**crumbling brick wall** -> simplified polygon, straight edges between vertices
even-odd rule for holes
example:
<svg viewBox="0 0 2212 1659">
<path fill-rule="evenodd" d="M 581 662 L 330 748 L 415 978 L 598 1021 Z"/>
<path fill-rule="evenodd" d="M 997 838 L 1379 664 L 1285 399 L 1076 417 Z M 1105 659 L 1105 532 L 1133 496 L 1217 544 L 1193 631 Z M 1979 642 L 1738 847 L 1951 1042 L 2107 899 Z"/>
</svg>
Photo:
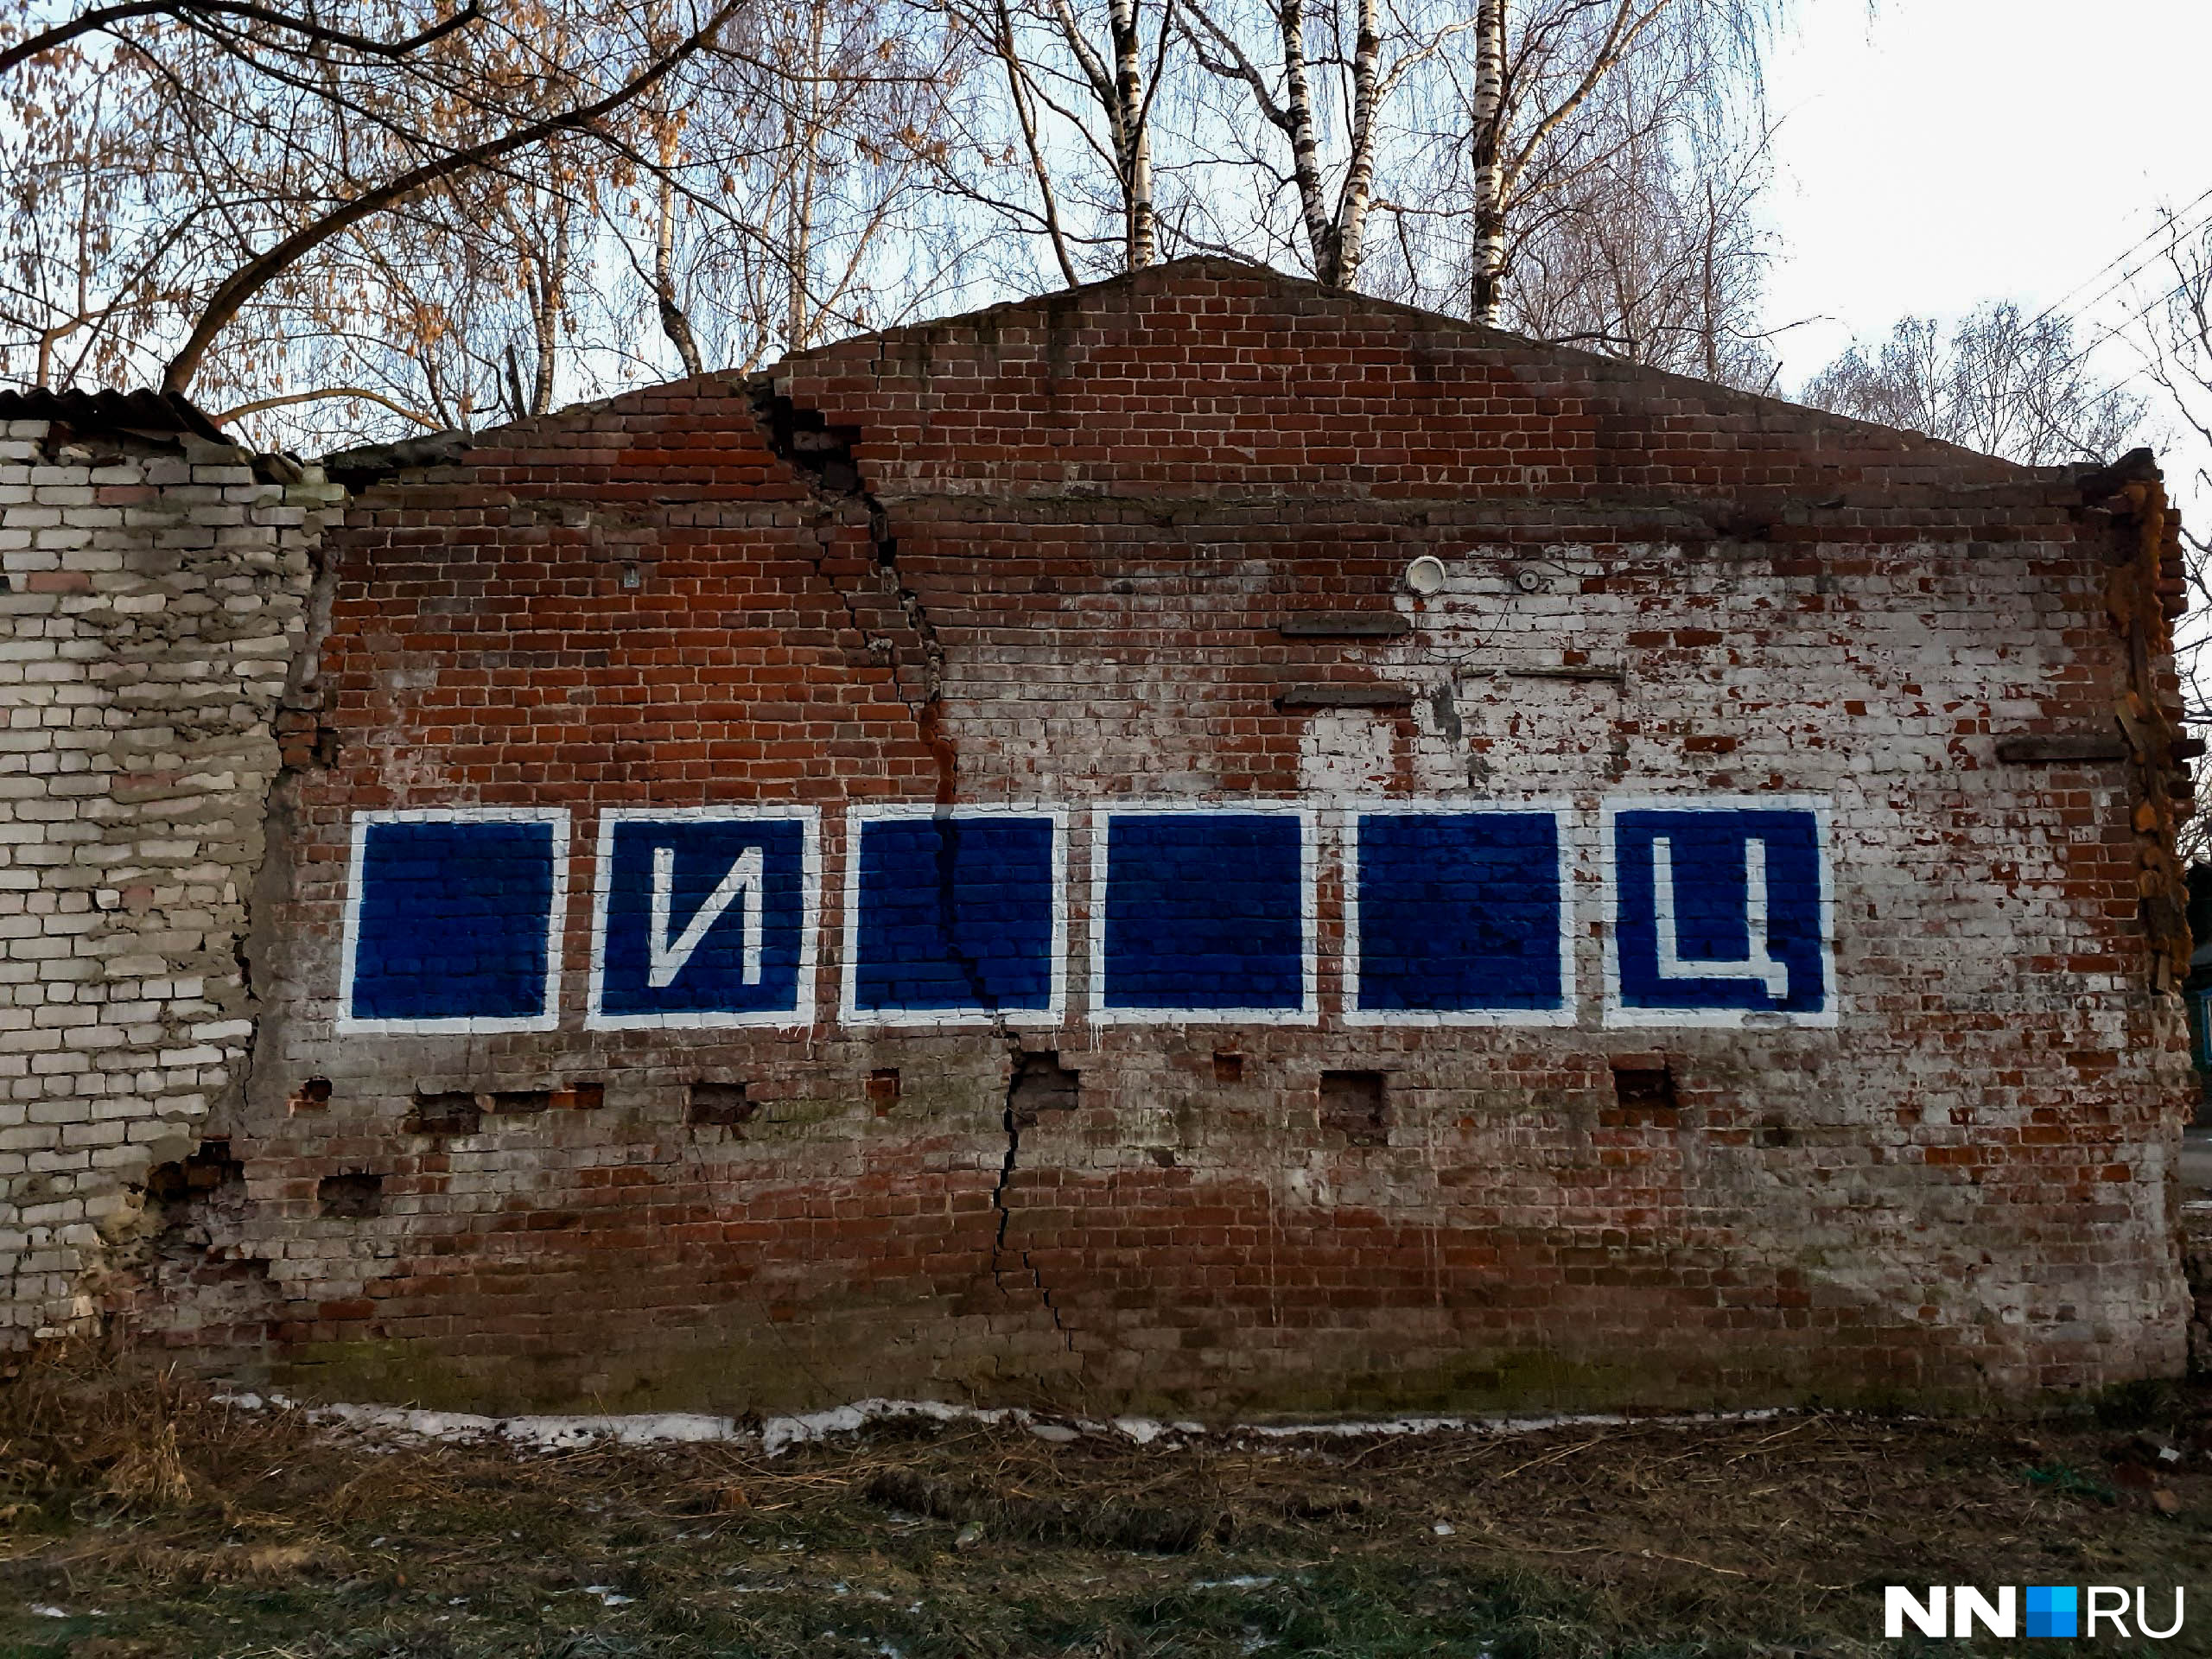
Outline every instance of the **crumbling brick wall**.
<svg viewBox="0 0 2212 1659">
<path fill-rule="evenodd" d="M 0 609 L 9 619 L 0 657 L 0 1344 L 96 1330 L 118 1282 L 145 1254 L 149 1185 L 182 1185 L 209 1112 L 243 1085 L 250 1053 L 251 1003 L 240 959 L 249 889 L 261 859 L 268 791 L 279 765 L 273 720 L 306 639 L 312 552 L 338 491 L 282 458 L 254 458 L 158 400 L 13 397 L 0 447 Z"/>
<path fill-rule="evenodd" d="M 485 1404 L 782 1406 L 892 1392 L 1223 1409 L 2032 1396 L 2177 1371 L 2187 1321 L 2169 1175 L 2189 1081 L 2161 898 L 2178 815 L 2166 519 L 2152 468 L 2045 473 L 1233 267 L 1193 261 L 1094 289 L 811 353 L 754 385 L 714 375 L 489 434 L 448 454 L 359 459 L 296 766 L 279 785 L 249 952 L 263 1008 L 249 1087 L 219 1109 L 224 1192 L 192 1237 L 266 1273 L 259 1325 L 180 1255 L 132 1309 L 137 1330 L 302 1387 Z M 1491 1023 L 1357 1017 L 1349 836 L 1368 816 L 1440 803 L 1511 807 L 1556 827 L 1570 991 Z M 1818 822 L 1833 909 L 1806 1017 L 1656 1020 L 1628 997 L 1612 845 L 1651 801 Z M 1060 814 L 1065 985 L 969 1020 L 862 1020 L 848 874 L 875 812 Z M 819 908 L 791 1016 L 642 1026 L 612 1018 L 599 904 L 624 811 L 783 814 Z M 1118 811 L 1144 802 L 1301 817 L 1295 928 L 1312 959 L 1266 1018 L 1103 1018 L 1091 961 L 1112 897 L 1098 863 Z M 469 893 L 543 893 L 550 935 L 481 1023 L 413 1020 L 405 973 L 348 978 L 376 919 L 362 899 L 372 828 L 452 823 L 499 825 L 511 862 Z"/>
</svg>

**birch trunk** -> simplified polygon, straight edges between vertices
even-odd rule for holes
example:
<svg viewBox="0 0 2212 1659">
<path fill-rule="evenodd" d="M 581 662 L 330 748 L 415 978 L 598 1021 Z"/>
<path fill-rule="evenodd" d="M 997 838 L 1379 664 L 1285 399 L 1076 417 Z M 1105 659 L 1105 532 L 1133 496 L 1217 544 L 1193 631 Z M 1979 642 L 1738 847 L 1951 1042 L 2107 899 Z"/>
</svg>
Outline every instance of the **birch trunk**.
<svg viewBox="0 0 2212 1659">
<path fill-rule="evenodd" d="M 1127 267 L 1133 270 L 1152 264 L 1157 254 L 1148 128 L 1141 62 L 1141 42 L 1135 0 L 1111 0 L 1109 16 L 1116 60 L 1110 114 L 1123 190 Z"/>
<path fill-rule="evenodd" d="M 1471 312 L 1474 321 L 1487 327 L 1499 327 L 1502 308 L 1506 240 L 1505 186 L 1502 125 L 1504 111 L 1505 32 L 1504 0 L 1477 0 L 1477 68 L 1472 114 L 1472 162 L 1475 188 L 1474 238 L 1471 264 Z"/>
<path fill-rule="evenodd" d="M 677 301 L 673 270 L 675 191 L 673 177 L 664 175 L 660 184 L 654 280 L 658 310 L 663 331 L 676 349 L 687 378 L 696 378 L 703 372 L 702 358 L 686 316 Z"/>
<path fill-rule="evenodd" d="M 1364 252 L 1364 230 L 1373 189 L 1376 106 L 1381 43 L 1377 0 L 1361 0 L 1355 55 L 1352 67 L 1352 113 L 1349 161 L 1333 240 L 1334 270 L 1320 278 L 1329 285 L 1348 289 L 1354 287 Z"/>
<path fill-rule="evenodd" d="M 1277 9 L 1284 57 L 1286 133 L 1292 148 L 1294 169 L 1317 279 L 1326 285 L 1337 285 L 1337 230 L 1326 208 L 1321 182 L 1318 141 L 1313 121 L 1308 69 L 1304 48 L 1304 0 L 1280 0 Z"/>
</svg>

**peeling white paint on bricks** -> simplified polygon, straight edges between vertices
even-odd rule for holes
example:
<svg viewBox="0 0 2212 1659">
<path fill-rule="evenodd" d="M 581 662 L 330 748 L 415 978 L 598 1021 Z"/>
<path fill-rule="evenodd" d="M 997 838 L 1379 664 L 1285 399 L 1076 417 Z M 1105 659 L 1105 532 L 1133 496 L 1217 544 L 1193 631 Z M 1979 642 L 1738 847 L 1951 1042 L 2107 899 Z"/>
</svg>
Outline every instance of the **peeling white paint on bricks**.
<svg viewBox="0 0 2212 1659">
<path fill-rule="evenodd" d="M 240 1084 L 254 1026 L 239 957 L 248 890 L 262 856 L 269 790 L 280 767 L 272 721 L 307 637 L 312 550 L 342 493 L 314 471 L 187 435 L 168 447 L 121 436 L 66 442 L 43 421 L 15 421 L 0 429 L 0 1348 L 91 1329 L 96 1323 L 97 1268 L 131 1237 L 149 1168 L 186 1155 L 217 1102 Z"/>
</svg>

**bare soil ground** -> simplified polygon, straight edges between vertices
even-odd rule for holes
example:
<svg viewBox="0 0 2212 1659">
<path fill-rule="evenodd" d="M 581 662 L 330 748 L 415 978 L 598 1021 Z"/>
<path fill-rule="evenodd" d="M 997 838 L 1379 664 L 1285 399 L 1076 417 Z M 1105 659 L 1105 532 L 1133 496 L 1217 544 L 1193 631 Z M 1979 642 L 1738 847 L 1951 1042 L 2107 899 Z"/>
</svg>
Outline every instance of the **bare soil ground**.
<svg viewBox="0 0 2212 1659">
<path fill-rule="evenodd" d="M 1811 1413 L 1748 1422 L 1563 1424 L 1538 1431 L 1280 1440 L 1224 1433 L 1140 1446 L 1116 1433 L 1047 1440 L 1020 1426 L 897 1424 L 765 1457 L 757 1443 L 545 1452 L 342 1437 L 290 1413 L 232 1409 L 200 1390 L 43 1365 L 0 1386 L 0 1654 L 64 1659 L 173 1656 L 586 1659 L 654 1656 L 1077 1656 L 1209 1659 L 1215 1656 L 1840 1656 L 1974 1650 L 1967 1643 L 1882 1640 L 1883 1585 L 2144 1584 L 2157 1613 L 2183 1585 L 2193 1618 L 2171 1641 L 2081 1644 L 2163 1654 L 2212 1652 L 2212 1395 L 2150 1391 L 2060 1422 L 1936 1421 Z"/>
</svg>

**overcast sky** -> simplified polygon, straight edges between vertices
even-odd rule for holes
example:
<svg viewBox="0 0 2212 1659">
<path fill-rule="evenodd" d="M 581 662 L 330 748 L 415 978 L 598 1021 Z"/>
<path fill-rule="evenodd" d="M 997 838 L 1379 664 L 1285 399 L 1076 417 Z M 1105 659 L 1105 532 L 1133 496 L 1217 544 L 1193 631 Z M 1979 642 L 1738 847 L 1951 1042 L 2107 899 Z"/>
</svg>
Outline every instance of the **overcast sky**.
<svg viewBox="0 0 2212 1659">
<path fill-rule="evenodd" d="M 2179 208 L 2212 187 L 2212 0 L 1879 0 L 1871 19 L 1864 0 L 1799 0 L 1796 26 L 1770 67 L 1770 105 L 1781 120 L 1773 210 L 1784 251 L 1770 278 L 1770 321 L 1825 317 L 1776 340 L 1792 391 L 1853 338 L 1879 339 L 1901 314 L 1955 317 L 1983 299 L 2013 298 L 2032 311 L 2060 299 L 2149 230 L 2161 201 Z"/>
</svg>

